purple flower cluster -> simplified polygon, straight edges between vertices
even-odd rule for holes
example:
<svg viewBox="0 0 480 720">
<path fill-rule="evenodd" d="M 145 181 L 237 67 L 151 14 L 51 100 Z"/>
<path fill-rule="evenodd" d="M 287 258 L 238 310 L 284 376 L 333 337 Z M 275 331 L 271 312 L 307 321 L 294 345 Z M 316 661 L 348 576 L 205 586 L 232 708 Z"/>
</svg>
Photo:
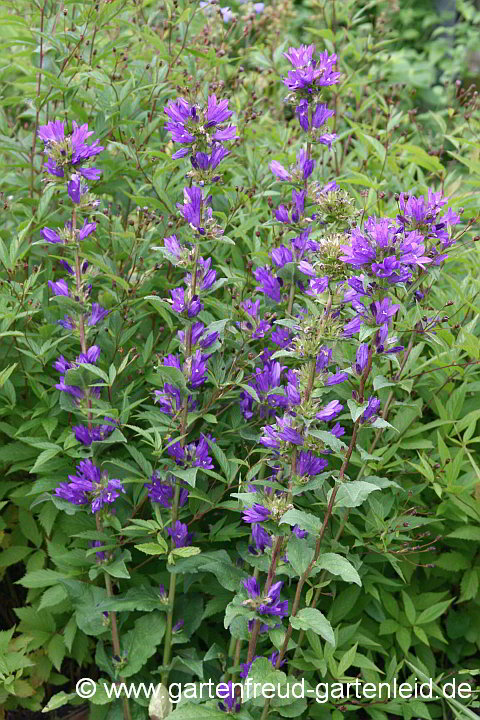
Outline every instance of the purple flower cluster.
<svg viewBox="0 0 480 720">
<path fill-rule="evenodd" d="M 277 161 L 272 161 L 269 166 L 273 174 L 281 181 L 290 181 L 303 182 L 309 178 L 315 168 L 316 162 L 314 159 L 309 159 L 306 151 L 302 148 L 297 155 L 297 164 L 288 171 Z"/>
<path fill-rule="evenodd" d="M 186 444 L 183 448 L 178 440 L 168 447 L 168 454 L 175 459 L 177 465 L 184 467 L 197 467 L 205 469 L 213 469 L 212 459 L 209 455 L 209 448 L 207 440 L 202 433 L 198 441 Z M 209 434 L 208 438 L 211 442 L 215 442 L 215 438 L 212 438 Z"/>
<path fill-rule="evenodd" d="M 55 385 L 56 389 L 69 394 L 74 398 L 78 400 L 83 398 L 87 394 L 92 397 L 100 397 L 100 388 L 91 387 L 86 390 L 78 386 L 66 384 L 65 379 L 65 375 L 68 370 L 77 368 L 83 364 L 95 364 L 100 355 L 100 349 L 96 344 L 87 349 L 87 353 L 82 353 L 77 357 L 75 362 L 67 361 L 62 354 L 53 364 L 53 367 L 61 374 L 59 383 Z M 77 436 L 77 439 L 82 439 Z"/>
<path fill-rule="evenodd" d="M 99 442 L 105 440 L 114 430 L 116 426 L 116 422 L 113 418 L 106 416 L 104 419 L 105 423 L 100 425 L 94 426 L 90 429 L 86 426 L 81 424 L 71 427 L 77 440 L 86 446 L 90 446 L 94 442 Z"/>
<path fill-rule="evenodd" d="M 442 252 L 454 243 L 450 229 L 460 222 L 460 218 L 449 208 L 443 217 L 439 214 L 446 201 L 441 194 L 429 191 L 428 200 L 422 197 L 400 195 L 399 204 L 402 213 L 397 216 L 396 221 L 387 218 L 379 219 L 370 216 L 362 229 L 358 227 L 352 230 L 349 244 L 340 246 L 345 253 L 339 258 L 356 269 L 361 268 L 372 278 L 385 282 L 389 285 L 400 283 L 410 283 L 415 277 L 415 273 L 426 271 L 429 264 L 438 265 L 448 256 Z"/>
<path fill-rule="evenodd" d="M 120 480 L 116 479 L 109 479 L 106 473 L 101 473 L 100 469 L 89 459 L 80 462 L 77 466 L 77 475 L 68 475 L 70 483 L 64 482 L 59 485 L 55 491 L 55 495 L 76 505 L 84 505 L 91 504 L 92 512 L 95 513 L 102 509 L 105 505 L 112 504 L 125 490 Z"/>
<path fill-rule="evenodd" d="M 163 364 L 166 366 L 174 367 L 183 372 L 189 385 L 192 389 L 196 389 L 202 385 L 207 379 L 207 362 L 209 355 L 202 354 L 201 350 L 197 349 L 194 355 L 188 357 L 184 362 L 182 366 L 180 357 L 171 354 L 164 358 Z M 178 396 L 175 395 L 176 387 L 172 390 L 166 391 L 173 395 L 172 396 L 176 401 Z"/>
<path fill-rule="evenodd" d="M 247 384 L 253 389 L 259 398 L 260 404 L 246 391 L 241 392 L 240 405 L 244 418 L 248 420 L 252 418 L 256 410 L 262 418 L 275 413 L 274 409 L 279 407 L 286 408 L 288 404 L 288 397 L 283 393 L 272 392 L 277 388 L 281 388 L 282 374 L 286 367 L 281 365 L 278 361 L 272 361 L 268 359 L 264 359 L 262 368 L 256 368 L 254 374 Z"/>
<path fill-rule="evenodd" d="M 100 176 L 102 171 L 95 168 L 84 168 L 83 164 L 104 150 L 97 140 L 90 144 L 85 143 L 86 139 L 92 135 L 93 131 L 88 131 L 88 123 L 80 126 L 73 120 L 73 129 L 71 135 L 65 137 L 65 123 L 61 121 L 52 121 L 45 125 L 38 128 L 38 136 L 45 142 L 45 152 L 49 154 L 48 161 L 44 165 L 49 174 L 55 177 L 64 178 L 66 172 L 73 172 L 88 180 L 97 180 Z"/>
<path fill-rule="evenodd" d="M 193 538 L 192 534 L 188 532 L 188 528 L 187 525 L 177 520 L 172 527 L 167 528 L 167 532 L 172 539 L 175 548 L 179 548 L 183 547 L 190 546 Z"/>
<path fill-rule="evenodd" d="M 65 244 L 68 242 L 73 240 L 78 242 L 85 239 L 96 230 L 97 226 L 96 222 L 89 222 L 85 217 L 83 228 L 72 231 L 71 222 L 66 223 L 64 229 L 59 231 L 58 233 L 50 228 L 46 227 L 41 230 L 40 234 L 43 239 L 52 244 Z"/>
<path fill-rule="evenodd" d="M 238 696 L 233 682 L 231 680 L 226 683 L 220 683 L 217 687 L 216 691 L 218 697 L 222 697 L 222 701 L 218 701 L 218 708 L 223 712 L 231 714 L 234 713 L 239 713 L 241 709 L 241 702 L 239 702 L 240 697 Z M 229 8 L 222 8 L 221 11 L 229 11 Z M 221 13 L 224 17 L 224 22 L 227 22 L 224 12 Z M 205 4 L 201 2 L 200 5 Z"/>
<path fill-rule="evenodd" d="M 205 197 L 200 187 L 194 186 L 189 187 L 184 187 L 184 202 L 175 204 L 186 222 L 188 222 L 191 228 L 197 231 L 200 236 L 206 235 L 206 227 L 212 220 L 212 210 L 211 206 L 212 198 L 211 194 Z"/>
<path fill-rule="evenodd" d="M 295 111 L 302 129 L 309 134 L 309 139 L 331 147 L 332 143 L 336 138 L 336 134 L 326 133 L 322 134 L 321 130 L 326 124 L 330 117 L 334 116 L 334 111 L 328 109 L 326 105 L 318 102 L 323 87 L 334 85 L 339 82 L 341 74 L 333 69 L 338 57 L 334 54 L 329 56 L 327 51 L 318 54 L 315 59 L 316 46 L 312 44 L 308 46 L 303 45 L 299 48 L 291 48 L 283 54 L 290 62 L 293 67 L 283 79 L 284 84 L 291 92 L 291 98 L 297 103 Z"/>
<path fill-rule="evenodd" d="M 260 300 L 253 301 L 252 299 L 248 298 L 240 304 L 242 309 L 250 319 L 241 322 L 237 322 L 236 325 L 243 331 L 248 332 L 252 339 L 260 339 L 266 337 L 271 330 L 271 326 L 265 319 L 261 319 L 259 315 L 260 304 Z"/>
<path fill-rule="evenodd" d="M 174 488 L 178 481 L 173 476 L 169 475 L 166 479 L 162 481 L 158 473 L 154 472 L 150 478 L 151 482 L 144 484 L 148 491 L 148 496 L 151 501 L 159 504 L 166 508 L 170 508 L 172 506 L 172 502 L 174 495 Z M 186 488 L 182 487 L 180 491 L 179 500 L 179 507 L 183 507 L 188 499 L 188 491 Z"/>
<path fill-rule="evenodd" d="M 169 101 L 164 108 L 165 114 L 170 118 L 165 127 L 171 134 L 173 142 L 184 146 L 173 154 L 172 158 L 177 159 L 189 155 L 193 170 L 189 174 L 201 183 L 206 181 L 215 182 L 222 176 L 217 173 L 217 167 L 230 151 L 224 147 L 223 143 L 237 139 L 236 126 L 227 123 L 234 113 L 228 109 L 228 99 L 217 101 L 216 95 L 209 95 L 206 106 L 202 108 L 182 98 Z"/>
<path fill-rule="evenodd" d="M 313 44 L 308 46 L 303 45 L 298 48 L 291 47 L 288 51 L 282 54 L 290 61 L 294 69 L 289 71 L 286 78 L 283 81 L 287 88 L 293 91 L 303 91 L 312 96 L 318 87 L 330 86 L 335 84 L 340 80 L 341 74 L 332 70 L 338 57 L 334 54 L 329 56 L 327 51 L 319 54 L 318 59 L 313 58 L 317 47 Z"/>
<path fill-rule="evenodd" d="M 255 601 L 252 603 L 258 615 L 270 615 L 282 618 L 288 615 L 288 600 L 280 601 L 280 592 L 283 586 L 283 582 L 281 581 L 272 584 L 266 595 L 262 596 L 258 580 L 254 577 L 250 577 L 243 581 L 244 588 L 247 590 L 250 600 Z"/>
</svg>

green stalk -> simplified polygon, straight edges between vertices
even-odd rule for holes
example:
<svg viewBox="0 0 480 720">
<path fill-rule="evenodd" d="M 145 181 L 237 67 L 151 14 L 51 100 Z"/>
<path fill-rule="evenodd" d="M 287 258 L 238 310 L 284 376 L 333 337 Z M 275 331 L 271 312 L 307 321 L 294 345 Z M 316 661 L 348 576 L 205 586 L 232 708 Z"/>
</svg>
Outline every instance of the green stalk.
<svg viewBox="0 0 480 720">
<path fill-rule="evenodd" d="M 164 644 L 162 682 L 165 686 L 168 681 L 169 671 L 168 666 L 171 660 L 172 632 L 173 623 L 174 605 L 176 590 L 176 574 L 171 573 L 169 586 L 167 622 L 166 627 Z M 186 395 L 181 418 L 180 429 L 180 444 L 183 449 L 185 443 L 185 438 L 188 416 L 188 395 Z M 175 487 L 175 492 L 172 504 L 171 519 L 172 526 L 177 522 L 179 501 L 181 487 L 178 480 Z M 191 294 L 195 296 L 197 279 L 197 266 L 199 254 L 199 245 L 197 244 L 195 249 L 194 264 L 192 275 L 192 283 Z M 185 342 L 185 361 L 191 358 L 192 324 L 186 329 Z M 172 540 L 172 549 L 175 547 L 173 539 Z"/>
<path fill-rule="evenodd" d="M 360 425 L 360 419 L 357 419 L 354 424 L 351 440 L 347 450 L 339 473 L 338 480 L 333 489 L 316 543 L 314 555 L 311 561 L 297 583 L 296 591 L 289 623 L 282 647 L 279 653 L 276 664 L 275 669 L 279 669 L 288 648 L 288 644 L 293 632 L 293 628 L 291 624 L 291 618 L 296 616 L 300 607 L 301 595 L 304 586 L 317 561 L 320 554 L 322 541 L 329 522 L 332 515 L 336 496 L 339 488 L 344 479 L 345 474 L 354 449 L 356 445 L 357 436 Z M 359 389 L 359 402 L 362 403 L 364 398 L 365 384 L 372 368 L 373 350 L 373 343 L 369 350 L 369 354 L 367 364 L 362 374 Z M 269 711 L 270 699 L 266 699 L 260 720 L 266 720 Z"/>
<path fill-rule="evenodd" d="M 273 545 L 272 552 L 272 556 L 264 589 L 263 594 L 267 595 L 272 585 L 275 575 L 278 558 L 283 542 L 284 536 L 277 536 Z M 248 648 L 247 662 L 252 662 L 255 653 L 258 637 L 260 630 L 261 622 L 260 620 L 256 620 L 253 627 Z"/>
<path fill-rule="evenodd" d="M 173 623 L 174 605 L 176 590 L 176 574 L 171 573 L 169 588 L 168 603 L 169 605 L 165 635 L 163 661 L 164 670 L 162 674 L 162 683 L 166 685 L 168 678 L 169 672 L 167 668 L 170 662 L 171 658 L 172 631 Z M 180 494 L 180 485 L 177 481 L 175 488 L 175 493 L 172 505 L 172 527 L 177 519 L 179 498 Z"/>
<path fill-rule="evenodd" d="M 116 611 L 109 611 L 109 616 L 111 624 L 111 633 L 113 652 L 117 657 L 121 658 L 121 653 L 120 638 L 118 630 Z M 104 570 L 104 579 L 108 599 L 114 597 L 111 578 L 109 574 Z M 124 720 L 132 720 L 128 697 L 123 696 L 122 699 Z M 101 532 L 103 528 L 101 520 L 97 512 L 96 517 L 96 525 L 97 531 Z M 125 683 L 125 680 L 121 675 L 119 678 L 121 683 Z"/>
</svg>

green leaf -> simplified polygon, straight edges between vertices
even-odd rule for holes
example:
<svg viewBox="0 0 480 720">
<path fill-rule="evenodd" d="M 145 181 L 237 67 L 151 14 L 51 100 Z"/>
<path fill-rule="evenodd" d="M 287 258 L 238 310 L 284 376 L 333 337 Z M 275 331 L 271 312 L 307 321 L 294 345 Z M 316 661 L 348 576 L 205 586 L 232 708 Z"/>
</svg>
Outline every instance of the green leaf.
<svg viewBox="0 0 480 720">
<path fill-rule="evenodd" d="M 55 634 L 48 644 L 47 649 L 47 653 L 48 657 L 52 662 L 57 671 L 60 672 L 62 663 L 66 652 L 65 644 L 61 635 Z"/>
<path fill-rule="evenodd" d="M 380 141 L 375 138 L 364 133 L 358 132 L 358 136 L 362 139 L 368 142 L 373 149 L 378 158 L 382 164 L 385 164 L 386 152 L 384 145 Z"/>
<path fill-rule="evenodd" d="M 344 442 L 335 437 L 332 433 L 325 431 L 318 430 L 310 428 L 308 431 L 308 434 L 318 438 L 318 439 L 322 440 L 325 445 L 330 448 L 336 452 L 340 452 L 347 448 Z"/>
<path fill-rule="evenodd" d="M 316 536 L 320 532 L 321 524 L 320 520 L 315 516 L 305 512 L 294 509 L 290 509 L 282 517 L 279 524 L 288 524 L 291 526 L 298 525 L 301 529 L 309 532 Z"/>
<path fill-rule="evenodd" d="M 214 574 L 221 585 L 226 589 L 232 591 L 237 591 L 241 585 L 241 582 L 247 577 L 246 573 L 235 565 L 225 550 L 207 553 L 203 553 L 193 560 L 199 561 L 199 569 L 205 572 L 210 572 Z"/>
<path fill-rule="evenodd" d="M 153 611 L 137 619 L 133 629 L 127 632 L 122 638 L 122 646 L 128 657 L 128 663 L 122 670 L 122 676 L 129 677 L 140 671 L 147 661 L 155 652 L 157 646 L 161 643 L 165 630 L 166 624 L 165 615 L 158 611 Z"/>
<path fill-rule="evenodd" d="M 159 608 L 160 604 L 160 596 L 158 590 L 148 585 L 143 587 L 129 588 L 124 595 L 116 595 L 112 598 L 108 598 L 101 602 L 96 607 L 96 611 L 101 612 L 113 610 L 118 611 L 151 611 Z"/>
<path fill-rule="evenodd" d="M 59 584 L 48 588 L 42 595 L 40 603 L 38 607 L 38 611 L 39 611 L 45 608 L 54 606 L 58 604 L 63 601 L 67 597 L 67 593 L 64 587 Z"/>
<path fill-rule="evenodd" d="M 19 584 L 27 588 L 38 588 L 51 586 L 56 584 L 64 579 L 64 574 L 52 570 L 44 569 L 39 570 L 35 570 L 26 574 L 21 580 L 15 581 Z"/>
<path fill-rule="evenodd" d="M 52 696 L 47 704 L 43 707 L 41 712 L 44 713 L 50 712 L 59 708 L 66 704 L 70 703 L 70 701 L 78 698 L 78 695 L 75 693 L 66 693 L 62 691 Z"/>
<path fill-rule="evenodd" d="M 165 541 L 163 546 L 158 543 L 151 542 L 140 544 L 133 546 L 138 550 L 148 555 L 159 555 L 164 554 L 168 551 L 168 547 Z"/>
<path fill-rule="evenodd" d="M 435 566 L 447 571 L 454 572 L 467 569 L 470 567 L 470 561 L 465 555 L 460 552 L 454 551 L 443 553 L 435 560 Z"/>
<path fill-rule="evenodd" d="M 180 557 L 191 557 L 197 555 L 201 553 L 201 549 L 199 547 L 191 546 L 187 546 L 185 547 L 174 548 L 171 552 L 171 554 Z"/>
<path fill-rule="evenodd" d="M 402 591 L 402 595 L 404 604 L 405 612 L 408 622 L 412 625 L 414 625 L 416 621 L 416 614 L 415 607 L 411 599 L 408 594 L 404 591 Z M 417 621 L 420 622 L 420 617 Z"/>
<path fill-rule="evenodd" d="M 225 629 L 228 629 L 235 618 L 239 616 L 243 616 L 249 619 L 253 618 L 255 614 L 253 610 L 249 608 L 238 603 L 238 601 L 231 601 L 227 606 L 225 610 L 224 621 L 224 625 Z"/>
<path fill-rule="evenodd" d="M 335 638 L 332 626 L 325 616 L 320 611 L 315 608 L 302 608 L 295 617 L 290 617 L 290 624 L 294 629 L 303 630 L 312 630 L 317 634 L 324 638 L 327 642 L 333 646 L 335 646 Z"/>
<path fill-rule="evenodd" d="M 360 417 L 361 417 L 368 405 L 368 401 L 363 403 L 359 405 L 357 402 L 352 399 L 348 399 L 347 402 L 349 408 L 352 421 L 354 422 Z"/>
<path fill-rule="evenodd" d="M 156 686 L 154 695 L 151 697 L 148 710 L 148 713 L 150 720 L 164 720 L 172 711 L 172 703 L 166 686 L 160 683 Z"/>
<path fill-rule="evenodd" d="M 398 643 L 403 651 L 405 655 L 407 654 L 411 644 L 411 632 L 408 628 L 400 627 L 396 633 L 396 638 Z"/>
<path fill-rule="evenodd" d="M 430 155 L 422 148 L 413 144 L 404 144 L 401 148 L 406 157 L 421 167 L 432 172 L 438 173 L 444 171 L 444 167 L 438 158 L 438 157 Z"/>
<path fill-rule="evenodd" d="M 372 484 L 359 480 L 357 481 L 345 482 L 340 486 L 335 499 L 335 507 L 358 507 L 365 501 L 370 493 L 381 489 Z M 330 497 L 332 490 L 329 493 L 328 497 Z"/>
<path fill-rule="evenodd" d="M 0 557 L 0 567 L 6 568 L 7 566 L 13 565 L 21 561 L 29 554 L 33 551 L 33 548 L 25 546 L 20 546 L 14 545 L 1 552 Z"/>
<path fill-rule="evenodd" d="M 334 575 L 338 575 L 346 582 L 353 582 L 360 586 L 363 584 L 357 571 L 351 563 L 347 559 L 340 555 L 335 553 L 326 553 L 321 555 L 316 562 L 316 566 L 326 570 Z"/>
<path fill-rule="evenodd" d="M 111 562 L 102 566 L 103 570 L 108 573 L 111 577 L 129 579 L 130 575 L 126 566 L 124 556 L 129 556 L 130 554 L 123 553 L 122 555 Z"/>
<path fill-rule="evenodd" d="M 356 642 L 341 658 L 338 665 L 338 675 L 343 676 L 348 668 L 355 662 L 355 657 L 358 645 Z"/>
<path fill-rule="evenodd" d="M 54 457 L 62 450 L 59 446 L 58 448 L 54 449 L 50 449 L 42 451 L 38 456 L 33 467 L 29 470 L 29 474 L 35 474 L 39 469 L 41 467 Z"/>
<path fill-rule="evenodd" d="M 66 589 L 75 611 L 75 617 L 78 628 L 87 635 L 97 636 L 109 631 L 104 622 L 104 618 L 101 612 L 95 612 L 96 606 L 106 599 L 106 590 L 102 588 L 86 583 L 70 579 L 65 579 L 60 582 Z"/>
<path fill-rule="evenodd" d="M 184 375 L 182 371 L 175 367 L 167 366 L 159 366 L 157 369 L 157 373 L 165 382 L 170 383 L 183 390 L 187 390 L 186 380 Z"/>
<path fill-rule="evenodd" d="M 199 468 L 197 467 L 184 469 L 175 467 L 169 471 L 175 476 L 183 480 L 192 487 L 195 487 L 196 483 L 196 478 Z"/>
<path fill-rule="evenodd" d="M 302 575 L 305 571 L 313 558 L 314 552 L 313 548 L 309 547 L 305 544 L 305 539 L 301 539 L 292 534 L 291 538 L 289 539 L 287 548 L 288 560 L 298 575 Z"/>
<path fill-rule="evenodd" d="M 225 720 L 225 713 L 219 710 L 216 704 L 215 705 L 203 704 L 202 705 L 186 703 L 175 709 L 168 717 L 171 720 Z"/>
<path fill-rule="evenodd" d="M 476 542 L 480 542 L 480 527 L 472 526 L 468 526 L 466 527 L 460 528 L 448 534 L 447 537 L 460 539 L 465 540 L 470 540 Z"/>
<path fill-rule="evenodd" d="M 478 568 L 466 570 L 462 578 L 461 585 L 461 595 L 459 601 L 462 602 L 469 600 L 472 600 L 476 598 L 479 586 L 479 575 Z"/>
</svg>

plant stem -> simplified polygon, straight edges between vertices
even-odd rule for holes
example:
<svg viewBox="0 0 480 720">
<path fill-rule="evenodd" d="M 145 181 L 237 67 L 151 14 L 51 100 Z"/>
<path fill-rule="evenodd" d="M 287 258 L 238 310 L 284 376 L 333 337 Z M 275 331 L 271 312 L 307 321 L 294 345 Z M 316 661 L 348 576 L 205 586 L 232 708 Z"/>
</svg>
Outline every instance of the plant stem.
<svg viewBox="0 0 480 720">
<path fill-rule="evenodd" d="M 169 672 L 167 668 L 170 662 L 171 656 L 172 631 L 173 623 L 174 605 L 176 590 L 176 574 L 171 573 L 170 579 L 168 600 L 169 608 L 167 615 L 167 621 L 165 633 L 163 661 L 164 670 L 162 674 L 162 683 L 167 684 Z M 175 488 L 175 493 L 172 505 L 172 527 L 177 519 L 179 498 L 181 487 L 177 481 Z"/>
<path fill-rule="evenodd" d="M 295 295 L 295 291 L 296 287 L 295 288 L 294 271 L 292 274 L 292 279 L 290 287 L 288 303 L 287 310 L 287 314 L 290 315 L 292 314 L 293 304 Z"/>
<path fill-rule="evenodd" d="M 83 301 L 81 271 L 80 245 L 78 240 L 76 243 L 75 258 L 75 273 L 76 289 L 77 295 L 83 307 Z M 86 354 L 87 350 L 84 316 L 83 312 L 78 315 L 79 334 L 81 353 Z M 91 409 L 92 405 L 90 397 L 88 399 L 88 427 L 91 432 L 92 428 L 92 414 Z M 75 238 L 76 228 L 76 208 L 74 207 L 72 211 L 72 232 Z"/>
<path fill-rule="evenodd" d="M 394 381 L 398 381 L 406 365 L 409 356 L 414 345 L 415 331 L 411 335 L 410 339 L 402 360 L 399 370 L 394 377 Z M 381 414 L 382 418 L 386 421 L 389 410 L 394 397 L 394 391 L 392 390 L 389 394 L 386 402 Z M 383 428 L 379 428 L 376 433 L 369 450 L 370 455 L 375 449 L 383 431 Z M 356 479 L 359 480 L 363 477 L 367 467 L 367 461 L 362 466 Z"/>
<path fill-rule="evenodd" d="M 119 659 L 121 656 L 121 650 L 120 639 L 118 629 L 116 611 L 109 611 L 109 616 L 111 624 L 111 632 L 113 652 Z M 108 599 L 114 597 L 111 578 L 105 570 L 104 572 L 104 579 Z M 131 720 L 131 715 L 128 697 L 122 697 L 123 709 L 123 714 L 124 720 Z M 96 525 L 97 531 L 101 532 L 103 529 L 101 520 L 97 512 L 96 517 Z M 124 683 L 124 678 L 120 676 L 120 682 Z"/>
<path fill-rule="evenodd" d="M 44 55 L 44 41 L 43 37 L 44 27 L 44 19 L 47 0 L 45 0 L 40 9 L 40 44 L 39 67 L 37 76 L 36 99 L 36 111 L 34 129 L 32 143 L 30 163 L 31 170 L 30 183 L 30 197 L 33 198 L 34 190 L 34 180 L 35 170 L 34 166 L 35 152 L 39 122 L 40 108 L 39 103 Z"/>
<path fill-rule="evenodd" d="M 352 436 L 338 475 L 338 480 L 333 488 L 325 514 L 323 522 L 316 541 L 315 551 L 312 559 L 305 571 L 300 577 L 298 582 L 291 612 L 289 625 L 286 632 L 283 644 L 280 650 L 275 667 L 275 669 L 279 669 L 287 650 L 289 641 L 293 632 L 293 628 L 291 624 L 291 618 L 296 616 L 300 606 L 302 590 L 310 574 L 313 569 L 320 554 L 321 546 L 324 535 L 332 514 L 336 496 L 344 478 L 351 456 L 356 445 L 356 441 L 360 422 L 360 418 L 355 421 L 353 428 Z M 373 350 L 373 342 L 369 350 L 367 363 L 360 380 L 359 391 L 359 402 L 363 403 L 366 382 L 372 368 Z M 261 720 L 266 720 L 269 710 L 270 701 L 268 698 L 264 705 Z"/>
<path fill-rule="evenodd" d="M 172 630 L 173 623 L 174 605 L 176 589 L 176 574 L 170 573 L 170 580 L 168 601 L 169 605 L 165 635 L 164 645 L 162 683 L 167 685 L 169 672 L 168 668 L 171 658 Z M 188 393 L 184 400 L 184 405 L 181 417 L 180 426 L 180 444 L 183 449 L 185 443 L 185 439 L 188 417 Z M 172 504 L 171 521 L 173 527 L 178 519 L 178 509 L 181 486 L 178 480 L 175 486 L 175 492 Z M 185 335 L 185 362 L 187 363 L 191 357 L 192 347 L 192 324 L 187 329 Z M 196 291 L 197 275 L 197 269 L 199 253 L 199 245 L 197 244 L 195 249 L 194 264 L 192 275 L 191 295 L 194 296 Z M 172 537 L 172 547 L 175 547 L 174 541 Z"/>
<path fill-rule="evenodd" d="M 272 550 L 272 556 L 263 593 L 267 595 L 271 587 L 275 575 L 278 558 L 283 542 L 283 536 L 277 536 L 274 542 Z M 255 652 L 261 625 L 261 620 L 256 620 L 253 627 L 248 648 L 247 662 L 252 662 Z"/>
</svg>

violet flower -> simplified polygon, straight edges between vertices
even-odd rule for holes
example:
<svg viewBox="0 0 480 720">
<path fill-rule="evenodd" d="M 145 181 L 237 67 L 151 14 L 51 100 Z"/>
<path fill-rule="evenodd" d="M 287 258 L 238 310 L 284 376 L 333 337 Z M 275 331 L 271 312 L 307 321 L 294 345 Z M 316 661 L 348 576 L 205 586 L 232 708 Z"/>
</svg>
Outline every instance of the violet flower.
<svg viewBox="0 0 480 720">
<path fill-rule="evenodd" d="M 322 458 L 318 458 L 309 451 L 302 451 L 297 454 L 295 470 L 296 474 L 301 477 L 310 476 L 315 476 L 321 473 L 328 466 L 328 462 Z"/>
<path fill-rule="evenodd" d="M 333 400 L 325 406 L 321 411 L 316 414 L 316 418 L 323 421 L 328 422 L 336 418 L 340 413 L 343 409 L 344 406 L 337 400 Z"/>
<path fill-rule="evenodd" d="M 177 464 L 183 467 L 198 467 L 206 469 L 214 469 L 212 458 L 208 455 L 209 447 L 205 437 L 202 433 L 199 440 L 188 444 L 182 447 L 178 441 L 168 447 L 167 451 L 169 455 L 175 459 Z M 209 437 L 210 442 L 215 442 L 214 438 Z"/>
<path fill-rule="evenodd" d="M 126 493 L 120 480 L 114 479 L 109 479 L 105 473 L 101 474 L 100 468 L 93 464 L 92 460 L 88 459 L 80 462 L 77 466 L 77 475 L 68 475 L 70 483 L 63 482 L 55 489 L 55 495 L 68 501 L 76 505 L 82 505 L 91 503 L 92 512 L 97 512 L 103 508 L 105 504 L 111 504 L 119 497 L 120 493 Z"/>
<path fill-rule="evenodd" d="M 270 510 L 258 503 L 255 503 L 252 507 L 244 509 L 243 520 L 248 523 L 258 523 L 267 520 L 270 514 Z"/>
<path fill-rule="evenodd" d="M 167 480 L 161 482 L 160 478 L 156 472 L 154 472 L 151 477 L 151 482 L 145 484 L 145 487 L 148 491 L 148 496 L 151 501 L 159 504 L 166 508 L 172 507 L 172 504 L 175 490 L 174 489 L 178 481 L 173 476 L 169 476 Z M 179 497 L 179 507 L 183 507 L 187 501 L 189 493 L 187 489 L 182 487 Z"/>
<path fill-rule="evenodd" d="M 86 426 L 82 425 L 73 426 L 72 429 L 78 442 L 81 442 L 88 447 L 94 442 L 99 442 L 104 440 L 112 433 L 116 426 L 116 422 L 112 417 L 105 416 L 104 419 L 105 423 L 101 425 L 93 426 L 91 430 Z"/>
<path fill-rule="evenodd" d="M 190 546 L 193 536 L 192 534 L 188 532 L 188 528 L 186 524 L 184 524 L 177 520 L 172 527 L 167 528 L 168 533 L 172 539 L 175 548 Z"/>
</svg>

